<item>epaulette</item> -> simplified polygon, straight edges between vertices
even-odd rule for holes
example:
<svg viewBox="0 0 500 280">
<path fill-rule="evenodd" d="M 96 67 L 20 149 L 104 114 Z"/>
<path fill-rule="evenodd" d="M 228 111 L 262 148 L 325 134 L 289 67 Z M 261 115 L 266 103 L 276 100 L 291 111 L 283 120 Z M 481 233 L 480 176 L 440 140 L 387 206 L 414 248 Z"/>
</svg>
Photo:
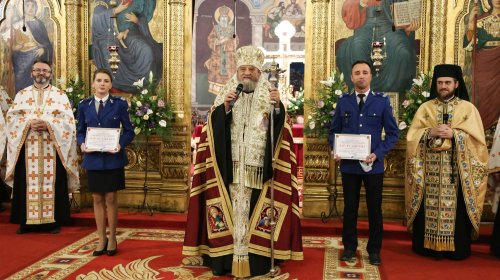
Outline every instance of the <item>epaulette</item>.
<svg viewBox="0 0 500 280">
<path fill-rule="evenodd" d="M 376 96 L 384 97 L 388 97 L 388 95 L 386 93 L 382 92 L 374 92 L 372 93 Z"/>
<path fill-rule="evenodd" d="M 88 101 L 89 101 L 94 97 L 87 97 L 89 98 L 85 98 L 79 101 L 81 102 L 78 103 L 82 103 Z"/>
<path fill-rule="evenodd" d="M 352 93 L 346 92 L 348 93 L 343 93 L 343 94 L 339 96 L 339 98 L 343 98 L 342 97 L 350 95 Z"/>
</svg>

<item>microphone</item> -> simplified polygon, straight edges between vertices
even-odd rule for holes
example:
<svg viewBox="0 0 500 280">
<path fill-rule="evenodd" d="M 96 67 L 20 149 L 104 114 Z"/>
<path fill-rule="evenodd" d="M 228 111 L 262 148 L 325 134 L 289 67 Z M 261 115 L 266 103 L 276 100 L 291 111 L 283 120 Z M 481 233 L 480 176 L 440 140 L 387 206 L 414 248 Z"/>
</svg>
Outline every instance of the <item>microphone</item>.
<svg viewBox="0 0 500 280">
<path fill-rule="evenodd" d="M 238 97 L 241 93 L 243 89 L 243 84 L 239 83 L 236 89 L 236 97 L 232 100 L 231 101 L 229 105 L 231 109 L 232 108 Z"/>
<path fill-rule="evenodd" d="M 450 114 L 446 113 L 444 114 L 443 115 L 443 124 L 447 124 L 449 119 L 449 115 Z"/>
</svg>

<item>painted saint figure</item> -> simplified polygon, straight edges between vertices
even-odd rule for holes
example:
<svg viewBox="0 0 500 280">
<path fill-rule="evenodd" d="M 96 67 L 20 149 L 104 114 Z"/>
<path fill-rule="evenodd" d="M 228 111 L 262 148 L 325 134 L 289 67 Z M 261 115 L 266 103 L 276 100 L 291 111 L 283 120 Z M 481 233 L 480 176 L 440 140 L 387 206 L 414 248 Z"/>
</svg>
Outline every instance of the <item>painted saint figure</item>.
<svg viewBox="0 0 500 280">
<path fill-rule="evenodd" d="M 415 36 L 415 32 L 420 26 L 420 21 L 414 21 L 403 29 L 396 29 L 393 33 L 392 28 L 393 23 L 391 10 L 394 0 L 345 0 L 342 9 L 342 18 L 345 23 L 347 28 L 354 30 L 354 34 L 344 40 L 336 52 L 337 62 L 337 66 L 347 78 L 351 73 L 351 65 L 357 60 L 371 61 L 370 56 L 372 48 L 372 41 L 379 41 L 383 42 L 385 37 L 385 48 L 387 56 L 383 63 L 379 74 L 373 76 L 371 87 L 374 91 L 387 92 L 395 91 L 403 92 L 411 86 L 412 80 L 415 76 L 416 72 L 416 52 L 414 46 Z M 350 90 L 353 88 L 353 84 L 350 80 L 346 80 Z"/>
<path fill-rule="evenodd" d="M 217 23 L 214 26 L 208 37 L 208 45 L 211 50 L 211 57 L 205 62 L 205 66 L 208 70 L 209 92 L 217 94 L 223 86 L 236 71 L 235 52 L 236 48 L 238 45 L 238 37 L 233 38 L 234 32 L 234 26 L 232 25 L 234 18 L 233 10 L 226 6 L 221 6 L 214 12 L 214 18 Z"/>
<path fill-rule="evenodd" d="M 24 9 L 25 21 L 25 25 L 23 23 L 22 19 L 14 23 L 11 30 L 12 42 L 12 59 L 15 78 L 15 91 L 17 92 L 33 84 L 33 80 L 31 76 L 32 65 L 35 61 L 40 59 L 52 63 L 53 55 L 53 46 L 44 23 L 40 19 L 36 18 L 36 14 L 39 8 L 37 2 L 33 0 L 26 0 Z M 22 30 L 24 25 L 27 31 Z"/>
<path fill-rule="evenodd" d="M 499 19 L 500 13 L 500 0 L 483 0 L 481 7 L 475 3 L 469 14 L 467 22 L 467 28 L 464 37 L 464 46 L 466 51 L 470 52 L 474 51 L 473 41 L 474 33 L 476 29 L 476 40 L 474 62 L 475 67 L 471 67 L 472 59 L 472 55 L 466 55 L 469 59 L 466 64 L 466 72 L 470 72 L 467 68 L 473 68 L 472 78 L 474 79 L 473 91 L 475 94 L 473 102 L 477 107 L 482 119 L 485 128 L 493 127 L 500 114 L 500 106 L 490 106 L 496 102 L 500 86 L 500 80 L 497 78 L 500 74 L 500 44 L 500 23 Z M 477 27 L 474 26 L 474 19 L 477 15 Z"/>
<path fill-rule="evenodd" d="M 152 71 L 154 81 L 158 82 L 161 78 L 163 60 L 161 44 L 154 39 L 149 28 L 149 23 L 152 19 L 156 4 L 156 0 L 123 0 L 117 7 L 113 8 L 109 5 L 109 0 L 97 1 L 93 12 L 92 25 L 92 53 L 97 67 L 111 70 L 108 62 L 109 56 L 108 46 L 112 44 L 119 47 L 118 52 L 121 62 L 117 72 L 113 80 L 113 88 L 126 92 L 137 92 L 137 88 L 132 84 L 136 81 L 148 75 Z M 112 16 L 116 15 L 116 23 L 118 30 L 114 31 Z"/>
</svg>

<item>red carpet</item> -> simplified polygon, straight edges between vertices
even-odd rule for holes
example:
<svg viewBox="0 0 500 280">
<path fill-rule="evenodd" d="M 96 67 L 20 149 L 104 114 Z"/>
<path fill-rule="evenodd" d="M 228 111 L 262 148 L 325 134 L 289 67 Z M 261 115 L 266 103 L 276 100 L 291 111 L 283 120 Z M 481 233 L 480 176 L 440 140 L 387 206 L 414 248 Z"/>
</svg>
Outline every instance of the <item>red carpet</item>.
<svg viewBox="0 0 500 280">
<path fill-rule="evenodd" d="M 210 279 L 213 275 L 209 269 L 200 265 L 202 258 L 194 257 L 184 257 L 180 255 L 183 238 L 183 231 L 156 229 L 134 229 L 120 228 L 118 233 L 119 253 L 113 257 L 106 256 L 92 257 L 91 254 L 96 245 L 96 234 L 92 233 L 69 245 L 11 276 L 11 279 L 136 279 Z M 304 249 L 305 261 L 295 262 L 287 262 L 282 265 L 276 279 L 344 279 L 355 276 L 359 279 L 381 279 L 377 268 L 368 264 L 366 254 L 361 251 L 358 252 L 358 258 L 355 262 L 347 263 L 339 260 L 339 252 L 342 252 L 339 238 L 331 237 L 304 237 Z M 366 246 L 366 240 L 360 240 L 362 246 Z M 233 277 L 225 276 L 218 279 L 230 279 Z M 262 277 L 256 277 L 253 279 L 262 279 Z"/>
<path fill-rule="evenodd" d="M 41 279 L 63 270 L 64 274 L 51 279 L 76 279 L 80 274 L 85 279 L 109 279 L 102 276 L 108 273 L 125 273 L 140 267 L 142 272 L 159 273 L 156 277 L 143 275 L 136 279 L 177 279 L 186 273 L 191 276 L 182 279 L 211 279 L 211 273 L 208 269 L 196 266 L 190 266 L 195 259 L 189 260 L 180 255 L 182 243 L 182 232 L 172 235 L 163 229 L 184 230 L 186 214 L 156 213 L 152 216 L 139 213 L 119 212 L 119 228 L 149 228 L 150 230 L 133 230 L 121 229 L 118 255 L 114 257 L 103 256 L 96 258 L 89 256 L 95 247 L 95 240 L 93 214 L 89 211 L 71 214 L 75 221 L 72 227 L 63 227 L 61 234 L 33 234 L 15 235 L 16 225 L 8 224 L 8 212 L 0 213 L 0 238 L 3 249 L 0 253 L 0 279 L 13 276 L 9 279 L 22 279 L 36 271 L 37 262 L 44 261 L 57 268 Z M 339 220 L 324 224 L 318 219 L 302 219 L 304 236 L 316 236 L 317 240 L 311 237 L 304 239 L 304 261 L 296 262 L 287 262 L 281 265 L 281 273 L 278 279 L 447 279 L 494 279 L 500 270 L 500 261 L 489 254 L 487 241 L 491 233 L 491 226 L 482 226 L 480 241 L 473 244 L 473 256 L 465 261 L 436 260 L 421 257 L 412 253 L 410 237 L 401 222 L 385 222 L 384 227 L 384 242 L 381 254 L 383 263 L 379 268 L 380 277 L 366 274 L 374 267 L 366 264 L 366 256 L 361 256 L 355 264 L 338 262 L 339 245 L 332 236 L 340 236 L 341 226 Z M 360 235 L 367 236 L 368 225 L 364 221 L 359 223 Z M 80 265 L 77 270 L 61 269 L 73 264 Z M 29 274 L 21 270 L 30 266 Z M 230 279 L 228 276 L 216 279 Z M 357 266 L 361 266 L 362 270 L 356 270 Z M 363 254 L 364 249 L 357 252 Z M 134 279 L 124 277 L 120 279 Z"/>
</svg>

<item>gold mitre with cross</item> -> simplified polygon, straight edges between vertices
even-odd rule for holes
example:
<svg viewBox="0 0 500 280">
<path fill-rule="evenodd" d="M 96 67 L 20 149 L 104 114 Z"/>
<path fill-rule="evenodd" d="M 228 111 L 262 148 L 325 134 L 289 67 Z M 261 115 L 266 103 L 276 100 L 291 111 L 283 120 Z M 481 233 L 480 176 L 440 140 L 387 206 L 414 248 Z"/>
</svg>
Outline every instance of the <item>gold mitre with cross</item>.
<svg viewBox="0 0 500 280">
<path fill-rule="evenodd" d="M 238 68 L 245 65 L 250 65 L 255 67 L 262 71 L 262 67 L 264 62 L 264 54 L 262 50 L 252 45 L 247 45 L 249 46 L 244 46 L 239 48 L 236 52 L 236 63 Z"/>
</svg>

